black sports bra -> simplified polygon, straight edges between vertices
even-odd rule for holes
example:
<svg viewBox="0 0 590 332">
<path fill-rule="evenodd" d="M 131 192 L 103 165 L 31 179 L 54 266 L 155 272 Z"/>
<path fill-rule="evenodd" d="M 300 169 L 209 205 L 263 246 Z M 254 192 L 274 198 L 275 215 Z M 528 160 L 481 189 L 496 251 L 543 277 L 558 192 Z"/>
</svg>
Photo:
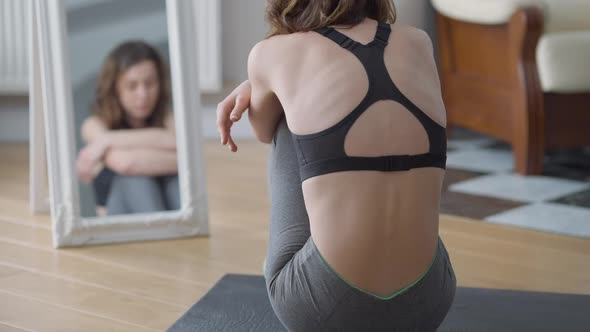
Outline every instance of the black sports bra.
<svg viewBox="0 0 590 332">
<path fill-rule="evenodd" d="M 389 39 L 391 28 L 389 24 L 379 23 L 374 40 L 366 45 L 360 44 L 332 28 L 321 28 L 315 31 L 335 42 L 352 53 L 359 59 L 366 71 L 369 79 L 369 85 L 367 94 L 358 106 L 349 114 L 334 126 L 317 133 L 306 135 L 297 135 L 292 133 L 299 161 L 301 181 L 317 176 L 335 172 L 361 170 L 372 170 L 386 172 L 408 170 L 413 168 L 430 167 L 446 168 L 446 130 L 430 118 L 406 97 L 396 86 L 388 74 L 384 59 L 384 51 Z M 391 155 L 376 157 L 353 157 L 345 154 L 345 139 L 348 132 L 356 120 L 373 104 L 383 100 L 392 100 L 401 104 L 415 116 L 426 130 L 430 148 L 428 153 L 413 155 Z"/>
</svg>

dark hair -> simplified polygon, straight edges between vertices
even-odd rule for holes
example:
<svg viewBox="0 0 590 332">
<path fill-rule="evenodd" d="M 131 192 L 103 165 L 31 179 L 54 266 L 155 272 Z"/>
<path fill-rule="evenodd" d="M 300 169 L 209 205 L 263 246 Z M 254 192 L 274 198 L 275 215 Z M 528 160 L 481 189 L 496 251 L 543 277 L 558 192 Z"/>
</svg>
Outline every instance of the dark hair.
<svg viewBox="0 0 590 332">
<path fill-rule="evenodd" d="M 308 31 L 323 27 L 334 25 L 354 26 L 366 18 L 370 18 L 382 22 L 393 24 L 396 19 L 396 14 L 395 7 L 392 0 L 268 0 L 267 5 L 266 17 L 271 27 L 268 37 L 276 35 L 287 34 L 304 31 Z"/>
<path fill-rule="evenodd" d="M 120 102 L 117 90 L 117 82 L 121 74 L 134 65 L 147 60 L 153 62 L 157 71 L 159 82 L 159 91 L 158 100 L 154 110 L 151 115 L 147 118 L 146 125 L 152 127 L 164 127 L 165 118 L 169 109 L 170 91 L 167 67 L 158 52 L 151 46 L 144 41 L 136 40 L 131 40 L 123 43 L 114 48 L 109 54 L 105 60 L 100 72 L 96 88 L 96 96 L 93 107 L 93 113 L 101 119 L 109 129 L 120 129 L 129 127 L 124 109 Z"/>
</svg>

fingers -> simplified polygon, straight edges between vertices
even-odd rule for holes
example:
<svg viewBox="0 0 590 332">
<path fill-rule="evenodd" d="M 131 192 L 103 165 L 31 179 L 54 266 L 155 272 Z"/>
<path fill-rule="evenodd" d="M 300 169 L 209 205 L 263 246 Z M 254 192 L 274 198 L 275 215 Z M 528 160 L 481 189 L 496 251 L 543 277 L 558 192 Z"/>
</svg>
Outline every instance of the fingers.
<svg viewBox="0 0 590 332">
<path fill-rule="evenodd" d="M 226 121 L 218 121 L 218 130 L 220 134 L 221 138 L 221 144 L 225 146 L 226 145 L 230 146 L 229 147 L 230 151 L 235 152 L 237 151 L 237 146 L 233 140 L 231 136 L 231 127 L 234 123 L 228 119 L 224 120 Z"/>
<path fill-rule="evenodd" d="M 89 175 L 87 174 L 83 174 L 85 175 L 81 175 L 80 178 L 82 182 L 88 185 L 91 183 L 91 179 Z"/>
<path fill-rule="evenodd" d="M 86 170 L 85 164 L 86 166 L 87 162 L 85 158 L 84 159 L 82 154 L 79 155 L 81 156 L 77 159 L 76 164 L 77 171 L 79 175 L 82 175 L 84 172 L 85 168 Z"/>
<path fill-rule="evenodd" d="M 229 115 L 232 110 L 234 105 L 231 99 L 226 98 L 225 100 L 218 104 L 217 109 L 217 128 L 220 135 L 222 145 L 226 145 L 229 137 L 230 130 L 232 123 L 229 118 Z"/>
<path fill-rule="evenodd" d="M 91 179 L 90 174 L 86 165 L 78 165 L 78 174 L 81 181 L 86 184 L 89 184 Z"/>
<path fill-rule="evenodd" d="M 84 158 L 88 160 L 88 162 L 94 163 L 102 159 L 103 155 L 103 150 L 99 142 L 93 142 L 88 145 L 84 148 L 83 157 Z"/>
<path fill-rule="evenodd" d="M 247 99 L 239 95 L 234 99 L 224 100 L 217 106 L 217 128 L 220 135 L 221 144 L 225 145 L 229 144 L 231 152 L 237 152 L 237 146 L 231 137 L 231 128 L 234 122 L 238 122 L 243 113 L 247 108 L 249 103 Z"/>
<path fill-rule="evenodd" d="M 231 128 L 233 124 L 241 119 L 243 113 L 248 109 L 250 101 L 250 85 L 248 81 L 246 81 L 241 84 L 221 102 L 217 105 L 217 128 L 220 135 L 220 140 L 222 145 L 229 145 L 229 149 L 233 152 L 237 152 L 237 146 L 231 137 Z"/>
<path fill-rule="evenodd" d="M 230 115 L 230 120 L 234 122 L 236 122 L 240 120 L 243 113 L 247 110 L 249 106 L 249 102 L 248 98 L 247 98 L 242 95 L 238 95 L 236 98 L 236 101 Z"/>
<path fill-rule="evenodd" d="M 92 172 L 92 167 L 93 163 L 88 154 L 88 148 L 82 149 L 76 162 L 76 167 L 78 175 L 81 181 L 86 184 L 90 184 L 94 178 Z"/>
<path fill-rule="evenodd" d="M 230 136 L 227 142 L 228 147 L 231 152 L 238 152 L 238 146 L 234 141 L 232 137 Z"/>
</svg>

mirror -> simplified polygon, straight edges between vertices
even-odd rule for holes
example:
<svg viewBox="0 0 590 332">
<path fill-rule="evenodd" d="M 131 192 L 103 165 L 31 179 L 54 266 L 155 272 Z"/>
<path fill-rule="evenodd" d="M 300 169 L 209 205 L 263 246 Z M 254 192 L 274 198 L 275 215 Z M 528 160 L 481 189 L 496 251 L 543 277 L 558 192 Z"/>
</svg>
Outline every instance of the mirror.
<svg viewBox="0 0 590 332">
<path fill-rule="evenodd" d="M 198 7 L 195 1 L 187 0 L 132 0 L 120 1 L 98 0 L 66 0 L 62 1 L 35 1 L 33 13 L 39 57 L 38 74 L 41 84 L 33 98 L 39 98 L 45 123 L 50 204 L 55 247 L 204 235 L 208 233 L 206 187 L 199 111 L 200 105 L 199 84 L 201 80 L 198 69 L 203 65 L 197 61 L 200 47 L 196 37 Z M 208 71 L 206 79 L 216 78 Z M 216 6 L 204 6 L 217 11 Z"/>
<path fill-rule="evenodd" d="M 73 98 L 74 124 L 76 131 L 77 170 L 80 194 L 80 215 L 86 217 L 156 212 L 180 209 L 180 199 L 173 104 L 170 97 L 172 92 L 170 84 L 168 38 L 165 1 L 132 1 L 85 4 L 77 0 L 65 0 L 66 32 L 69 49 L 70 69 Z"/>
</svg>

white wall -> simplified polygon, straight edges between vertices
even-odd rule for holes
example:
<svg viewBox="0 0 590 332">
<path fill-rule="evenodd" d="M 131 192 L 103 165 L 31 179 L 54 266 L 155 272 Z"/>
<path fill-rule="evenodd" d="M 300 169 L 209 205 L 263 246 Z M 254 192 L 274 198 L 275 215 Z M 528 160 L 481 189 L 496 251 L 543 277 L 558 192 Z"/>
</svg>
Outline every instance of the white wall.
<svg viewBox="0 0 590 332">
<path fill-rule="evenodd" d="M 156 11 L 140 16 L 131 16 L 123 21 L 113 21 L 90 30 L 74 31 L 68 31 L 68 45 L 70 49 L 69 57 L 70 65 L 70 70 L 72 85 L 75 86 L 96 75 L 99 71 L 105 58 L 114 47 L 124 41 L 135 39 L 141 39 L 153 45 L 166 42 L 168 37 L 165 6 L 162 6 L 161 11 Z M 168 58 L 167 54 L 161 54 L 166 58 Z"/>
<path fill-rule="evenodd" d="M 434 21 L 434 11 L 430 2 L 430 0 L 394 0 L 394 3 L 398 12 L 398 21 L 401 23 L 408 24 L 424 30 L 433 38 L 435 30 Z"/>
<path fill-rule="evenodd" d="M 436 25 L 435 18 L 435 12 L 430 0 L 394 0 L 394 3 L 398 12 L 398 19 L 400 23 L 411 25 L 426 31 L 432 40 L 435 51 L 435 57 L 438 58 L 436 50 L 437 48 Z"/>
<path fill-rule="evenodd" d="M 265 0 L 222 0 L 222 20 L 223 24 L 222 29 L 223 76 L 225 81 L 238 82 L 242 81 L 247 78 L 246 69 L 247 59 L 250 49 L 259 41 L 265 37 L 267 31 L 267 27 L 264 21 Z"/>
</svg>

